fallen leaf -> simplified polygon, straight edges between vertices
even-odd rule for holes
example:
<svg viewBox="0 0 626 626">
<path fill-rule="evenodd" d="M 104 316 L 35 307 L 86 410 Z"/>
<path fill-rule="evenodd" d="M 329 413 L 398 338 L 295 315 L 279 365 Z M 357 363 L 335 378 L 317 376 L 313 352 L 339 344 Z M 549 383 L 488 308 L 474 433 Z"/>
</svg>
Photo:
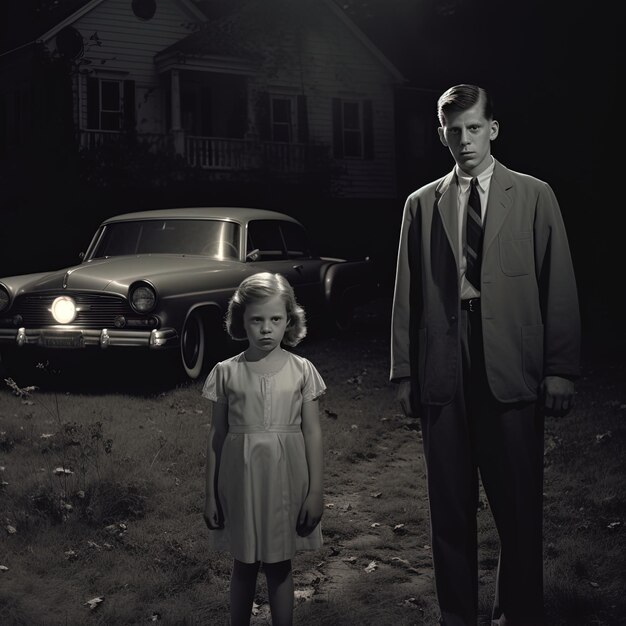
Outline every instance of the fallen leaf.
<svg viewBox="0 0 626 626">
<path fill-rule="evenodd" d="M 161 619 L 161 615 L 159 613 L 155 612 L 148 618 L 148 622 L 149 621 L 155 622 L 160 620 Z"/>
<path fill-rule="evenodd" d="M 611 438 L 612 436 L 612 431 L 610 430 L 606 432 L 601 434 L 596 434 L 595 439 L 596 439 L 596 443 L 601 443 Z"/>
<path fill-rule="evenodd" d="M 252 610 L 252 615 L 256 616 L 259 614 L 260 610 L 260 605 L 253 601 Z"/>
<path fill-rule="evenodd" d="M 42 439 L 46 439 L 50 438 L 54 436 L 54 433 L 44 433 L 39 437 Z"/>
<path fill-rule="evenodd" d="M 405 525 L 406 524 L 400 523 L 402 524 L 396 524 L 393 528 L 393 532 L 397 534 L 403 534 L 407 532 Z"/>
<path fill-rule="evenodd" d="M 334 503 L 327 503 L 326 505 L 325 503 L 325 508 L 331 509 L 335 507 Z"/>
<path fill-rule="evenodd" d="M 376 561 L 371 561 L 364 569 L 365 572 L 370 573 L 374 571 L 378 568 L 378 563 L 377 565 Z"/>
<path fill-rule="evenodd" d="M 85 606 L 89 606 L 90 610 L 94 610 L 96 608 L 104 601 L 104 597 L 102 596 L 92 598 L 84 603 Z"/>
<path fill-rule="evenodd" d="M 380 498 L 382 496 L 382 492 L 371 493 L 370 496 L 373 498 Z"/>
<path fill-rule="evenodd" d="M 373 522 L 371 525 L 371 528 L 378 528 L 381 524 L 377 522 Z"/>
<path fill-rule="evenodd" d="M 15 534 L 17 533 L 17 529 L 13 526 L 9 524 L 5 526 L 7 533 L 11 535 L 11 534 Z"/>
<path fill-rule="evenodd" d="M 408 560 L 398 557 L 392 557 L 392 559 L 391 560 L 399 563 L 408 567 L 410 566 L 410 564 Z"/>
<path fill-rule="evenodd" d="M 74 473 L 70 469 L 62 467 L 58 467 L 53 470 L 54 475 L 71 475 Z"/>
<path fill-rule="evenodd" d="M 73 550 L 71 549 L 64 552 L 64 556 L 69 560 L 75 560 L 78 556 L 78 554 Z"/>
<path fill-rule="evenodd" d="M 353 564 L 354 563 L 357 561 L 356 557 L 352 556 L 351 556 L 343 559 L 344 562 L 351 563 Z"/>
<path fill-rule="evenodd" d="M 592 581 L 589 581 L 590 586 L 594 588 L 599 588 L 600 585 L 596 582 Z"/>
<path fill-rule="evenodd" d="M 607 526 L 608 529 L 612 530 L 621 526 L 622 521 L 616 521 L 609 523 Z"/>
<path fill-rule="evenodd" d="M 9 570 L 8 566 L 0 565 L 0 572 L 5 572 Z"/>
<path fill-rule="evenodd" d="M 307 601 L 311 599 L 315 593 L 315 589 L 311 587 L 301 589 L 296 589 L 294 592 L 294 597 L 296 601 Z"/>
</svg>

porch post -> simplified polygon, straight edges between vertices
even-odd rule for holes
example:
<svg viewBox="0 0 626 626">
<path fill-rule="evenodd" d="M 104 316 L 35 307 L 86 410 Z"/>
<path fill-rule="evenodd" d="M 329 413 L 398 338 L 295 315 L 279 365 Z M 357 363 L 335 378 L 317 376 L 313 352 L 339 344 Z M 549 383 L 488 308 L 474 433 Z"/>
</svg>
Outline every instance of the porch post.
<svg viewBox="0 0 626 626">
<path fill-rule="evenodd" d="M 179 70 L 173 68 L 171 71 L 171 128 L 174 140 L 175 152 L 180 155 L 185 155 L 185 143 L 184 130 L 181 124 L 180 84 Z"/>
</svg>

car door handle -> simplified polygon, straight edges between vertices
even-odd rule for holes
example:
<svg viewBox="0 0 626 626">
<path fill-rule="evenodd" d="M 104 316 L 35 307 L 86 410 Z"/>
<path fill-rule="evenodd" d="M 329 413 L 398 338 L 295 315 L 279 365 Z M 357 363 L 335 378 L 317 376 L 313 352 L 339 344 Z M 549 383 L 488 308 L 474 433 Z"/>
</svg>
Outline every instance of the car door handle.
<svg viewBox="0 0 626 626">
<path fill-rule="evenodd" d="M 299 272 L 302 270 L 303 270 L 304 266 L 301 264 L 297 264 L 299 265 L 294 265 L 293 268 L 294 269 Z"/>
</svg>

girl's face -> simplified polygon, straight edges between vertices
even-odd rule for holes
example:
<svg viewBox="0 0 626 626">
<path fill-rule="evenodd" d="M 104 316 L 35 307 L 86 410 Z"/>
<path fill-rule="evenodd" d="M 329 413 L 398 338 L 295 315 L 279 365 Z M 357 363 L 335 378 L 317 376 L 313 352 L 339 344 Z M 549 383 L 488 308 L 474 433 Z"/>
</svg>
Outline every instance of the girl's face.
<svg viewBox="0 0 626 626">
<path fill-rule="evenodd" d="M 288 318 L 284 299 L 279 295 L 274 295 L 246 305 L 243 316 L 243 324 L 250 346 L 264 353 L 269 352 L 280 346 L 288 324 Z"/>
</svg>

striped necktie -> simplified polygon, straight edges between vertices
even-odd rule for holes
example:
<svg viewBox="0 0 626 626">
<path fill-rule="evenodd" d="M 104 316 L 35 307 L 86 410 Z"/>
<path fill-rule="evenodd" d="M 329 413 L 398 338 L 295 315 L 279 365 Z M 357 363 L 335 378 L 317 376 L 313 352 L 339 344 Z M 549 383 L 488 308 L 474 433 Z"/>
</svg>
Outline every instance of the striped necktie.
<svg viewBox="0 0 626 626">
<path fill-rule="evenodd" d="M 470 185 L 470 191 L 467 209 L 466 224 L 466 277 L 473 286 L 480 291 L 481 260 L 482 256 L 483 236 L 483 230 L 481 214 L 481 204 L 477 186 L 477 178 L 472 178 Z"/>
</svg>

